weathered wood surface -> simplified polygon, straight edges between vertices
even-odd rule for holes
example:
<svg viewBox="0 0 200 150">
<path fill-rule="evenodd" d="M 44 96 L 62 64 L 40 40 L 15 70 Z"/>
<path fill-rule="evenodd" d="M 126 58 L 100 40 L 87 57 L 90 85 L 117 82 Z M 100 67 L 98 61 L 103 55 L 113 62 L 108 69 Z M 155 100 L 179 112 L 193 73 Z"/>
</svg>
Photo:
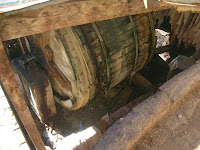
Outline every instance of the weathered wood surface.
<svg viewBox="0 0 200 150">
<path fill-rule="evenodd" d="M 197 49 L 195 50 L 200 50 L 200 45 L 199 41 L 200 33 L 199 27 L 200 29 L 200 14 L 198 13 L 185 12 L 179 13 L 173 9 L 169 11 L 168 16 L 170 16 L 171 19 L 170 20 L 172 34 L 170 40 L 170 44 L 173 44 L 176 40 L 176 38 L 178 42 L 178 46 L 180 46 L 182 42 L 184 43 L 187 48 L 190 45 L 194 46 Z"/>
<path fill-rule="evenodd" d="M 132 78 L 132 80 L 131 80 L 134 85 L 139 88 L 142 89 L 147 92 L 152 91 L 154 90 L 154 86 L 143 76 L 139 73 L 136 73 Z"/>
<path fill-rule="evenodd" d="M 36 41 L 43 51 L 49 65 L 54 64 L 57 69 L 63 80 L 57 80 L 56 76 L 50 77 L 53 82 L 52 86 L 59 95 L 55 95 L 56 99 L 65 107 L 75 110 L 86 105 L 88 101 L 93 99 L 96 93 L 101 92 L 107 93 L 110 89 L 122 81 L 131 74 L 133 75 L 143 67 L 148 61 L 150 59 L 155 48 L 155 44 L 154 22 L 151 13 L 122 17 L 74 27 L 70 27 L 40 34 L 33 36 Z M 72 102 L 73 106 L 69 107 L 63 103 L 68 103 L 69 98 Z M 60 102 L 58 99 L 60 96 Z M 59 86 L 64 85 L 66 86 Z"/>
<path fill-rule="evenodd" d="M 9 97 L 19 116 L 31 139 L 37 149 L 41 150 L 45 150 L 45 147 L 37 128 L 35 123 L 29 110 L 27 106 L 23 95 L 20 90 L 19 86 L 13 71 L 10 65 L 10 63 L 6 54 L 4 50 L 2 42 L 0 40 L 0 51 L 1 55 L 0 60 L 0 79 Z"/>
<path fill-rule="evenodd" d="M 146 9 L 143 0 L 84 0 L 78 1 L 66 1 L 62 3 L 45 6 L 41 7 L 38 8 L 38 5 L 16 11 L 0 14 L 0 36 L 2 39 L 4 41 L 24 36 L 31 35 L 51 30 L 72 26 L 103 20 L 125 16 L 155 11 L 170 8 L 166 7 L 159 6 L 157 0 L 149 0 Z"/>
<path fill-rule="evenodd" d="M 160 26 L 163 22 L 164 17 L 169 17 L 169 23 L 171 24 L 170 31 L 171 29 L 170 40 L 170 46 L 166 46 L 164 47 L 158 48 L 155 50 L 155 54 L 157 54 L 161 52 L 170 51 L 172 51 L 172 46 L 175 46 L 180 47 L 183 43 L 184 45 L 184 49 L 181 51 L 183 51 L 189 47 L 189 46 L 193 46 L 197 49 L 195 50 L 198 51 L 200 50 L 200 44 L 199 40 L 200 36 L 200 13 L 194 13 L 190 11 L 186 12 L 182 12 L 180 13 L 175 9 L 171 9 L 167 10 L 163 10 L 162 13 L 156 13 L 155 18 L 159 20 L 158 22 L 159 26 L 158 28 L 160 28 Z"/>
</svg>

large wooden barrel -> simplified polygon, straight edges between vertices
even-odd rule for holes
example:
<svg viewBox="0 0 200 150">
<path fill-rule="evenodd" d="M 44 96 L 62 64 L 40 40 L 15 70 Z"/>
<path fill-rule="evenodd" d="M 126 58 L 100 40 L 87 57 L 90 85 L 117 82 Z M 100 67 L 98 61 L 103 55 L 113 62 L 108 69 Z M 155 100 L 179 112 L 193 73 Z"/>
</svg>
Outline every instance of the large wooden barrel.
<svg viewBox="0 0 200 150">
<path fill-rule="evenodd" d="M 75 110 L 86 105 L 89 100 L 93 99 L 95 95 L 98 91 L 102 91 L 106 92 L 127 77 L 141 69 L 147 62 L 150 58 L 155 47 L 155 43 L 154 22 L 150 13 L 148 14 L 144 14 L 132 16 L 129 16 L 113 19 L 87 24 L 74 27 L 70 27 L 40 34 L 36 36 L 37 41 L 44 53 L 47 61 L 54 71 L 54 75 L 50 76 L 51 83 L 55 93 L 55 97 L 60 104 L 72 110 Z M 70 99 L 72 103 L 71 106 L 67 99 Z M 64 105 L 65 102 L 69 104 Z"/>
</svg>

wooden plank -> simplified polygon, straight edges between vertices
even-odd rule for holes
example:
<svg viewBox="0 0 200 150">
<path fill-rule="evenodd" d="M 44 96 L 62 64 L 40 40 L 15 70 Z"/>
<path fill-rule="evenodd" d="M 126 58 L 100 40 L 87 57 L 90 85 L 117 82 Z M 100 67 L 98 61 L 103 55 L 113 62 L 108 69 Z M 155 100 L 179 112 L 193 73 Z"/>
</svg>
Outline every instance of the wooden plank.
<svg viewBox="0 0 200 150">
<path fill-rule="evenodd" d="M 147 92 L 152 91 L 154 90 L 154 86 L 143 76 L 139 73 L 138 72 L 136 73 L 135 74 L 132 78 L 132 80 L 131 80 L 134 85 L 139 88 L 142 89 Z"/>
<path fill-rule="evenodd" d="M 114 124 L 115 122 L 121 118 L 122 118 L 127 114 L 135 107 L 150 96 L 154 94 L 154 91 L 149 91 L 149 92 L 145 94 L 140 96 L 137 98 L 133 100 L 129 103 L 126 106 L 122 107 L 116 111 L 109 115 L 107 114 L 99 121 L 95 123 L 97 124 L 93 125 L 100 130 L 102 134 L 104 134 L 108 128 Z"/>
<path fill-rule="evenodd" d="M 13 71 L 10 65 L 10 63 L 6 54 L 4 50 L 2 43 L 0 39 L 0 54 L 1 52 L 0 61 L 0 79 L 6 91 L 8 96 L 12 103 L 21 120 L 31 139 L 36 148 L 40 150 L 45 150 L 45 146 L 42 140 L 39 132 L 34 121 L 26 103 L 23 95 L 21 91 L 20 90 L 19 86 Z"/>
<path fill-rule="evenodd" d="M 4 93 L 6 98 L 11 110 L 14 115 L 16 120 L 23 135 L 26 141 L 26 142 L 31 150 L 33 149 L 34 150 L 35 148 L 35 147 L 30 138 L 22 122 L 21 121 L 21 120 L 18 115 L 10 99 L 7 94 L 7 92 L 6 92 L 4 87 L 1 82 L 0 80 L 0 85 Z"/>
<path fill-rule="evenodd" d="M 39 7 L 38 5 L 19 10 L 11 12 L 0 14 L 0 36 L 2 39 L 4 41 L 24 36 L 26 36 L 43 32 L 56 29 L 88 23 L 114 18 L 142 13 L 145 13 L 169 8 L 171 7 L 165 7 L 159 6 L 157 0 L 149 0 L 147 4 L 147 9 L 145 6 L 143 0 L 83 0 L 73 0 L 71 1 L 67 0 L 59 4 L 45 5 L 45 3 Z"/>
<path fill-rule="evenodd" d="M 42 3 L 47 1 L 49 0 L 30 0 L 25 2 L 19 1 L 15 1 L 13 0 L 9 2 L 7 0 L 7 2 L 3 0 L 3 1 L 1 0 L 0 3 L 0 13 L 11 11 L 24 8 L 27 7 L 37 4 Z"/>
</svg>

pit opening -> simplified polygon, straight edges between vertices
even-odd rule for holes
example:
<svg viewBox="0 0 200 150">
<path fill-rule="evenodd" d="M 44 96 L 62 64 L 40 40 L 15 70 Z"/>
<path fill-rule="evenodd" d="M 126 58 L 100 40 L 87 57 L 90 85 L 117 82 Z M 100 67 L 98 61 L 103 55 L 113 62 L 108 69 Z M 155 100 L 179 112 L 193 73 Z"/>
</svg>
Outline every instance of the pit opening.
<svg viewBox="0 0 200 150">
<path fill-rule="evenodd" d="M 180 42 L 178 37 L 171 43 L 171 38 L 175 36 L 171 29 L 174 25 L 169 23 L 171 21 L 169 16 L 159 16 L 160 18 L 164 17 L 163 21 L 160 26 L 155 24 L 155 34 L 157 37 L 157 43 L 156 48 L 163 47 L 169 45 L 170 49 L 164 53 L 158 54 L 152 57 L 150 61 L 144 65 L 142 69 L 132 76 L 125 77 L 124 80 L 105 92 L 97 92 L 95 98 L 91 100 L 83 107 L 77 110 L 70 110 L 60 105 L 59 103 L 55 102 L 56 109 L 57 113 L 50 121 L 45 124 L 40 122 L 32 109 L 32 107 L 28 100 L 29 98 L 28 93 L 24 92 L 24 93 L 27 98 L 27 103 L 35 118 L 36 122 L 41 124 L 41 133 L 42 135 L 46 127 L 48 127 L 48 129 L 52 134 L 57 143 L 68 138 L 68 139 L 76 133 L 80 137 L 82 132 L 84 136 L 87 132 L 92 133 L 88 138 L 92 137 L 95 133 L 96 134 L 100 129 L 102 133 L 108 127 L 106 123 L 108 116 L 112 114 L 126 106 L 127 104 L 131 103 L 133 104 L 132 108 L 139 103 L 133 103 L 136 99 L 141 103 L 143 99 L 140 101 L 137 98 L 149 93 L 153 94 L 159 86 L 168 80 L 168 74 L 170 70 L 169 65 L 170 62 L 179 55 L 183 55 L 189 57 L 193 56 L 196 51 L 197 51 L 194 45 L 190 44 L 186 46 L 184 42 Z M 18 58 L 24 54 L 34 52 L 38 49 L 37 44 L 32 44 L 36 42 L 29 37 L 25 37 L 4 42 L 4 46 L 8 56 L 11 61 L 16 58 Z M 44 71 L 43 73 L 48 74 L 48 67 L 47 63 L 42 61 L 43 58 L 36 57 L 40 60 L 36 63 L 40 69 Z M 92 34 L 91 26 L 83 26 L 82 29 L 77 28 L 77 32 L 84 30 L 84 35 L 87 30 L 89 30 L 88 33 Z M 99 29 L 99 32 L 95 30 L 99 39 L 102 35 L 98 34 L 106 31 Z M 84 42 L 87 43 L 84 38 L 87 38 L 87 34 L 82 37 Z M 129 31 L 133 29 L 129 25 L 126 29 Z M 104 61 L 100 61 L 99 65 L 105 65 Z M 22 90 L 25 91 L 26 85 L 21 86 Z M 105 20 L 101 25 L 106 25 Z M 71 97 L 65 97 L 62 99 L 68 99 Z M 119 20 L 118 21 L 119 23 L 123 23 L 123 21 Z M 111 49 L 108 49 L 108 53 L 110 53 Z M 101 39 L 99 44 L 102 46 Z M 118 47 L 118 45 L 114 45 L 113 47 Z M 97 61 L 102 59 L 98 57 Z M 98 24 L 94 25 L 94 29 Z M 19 83 L 23 85 L 23 81 Z M 80 141 L 80 143 L 84 143 L 84 141 Z M 50 52 L 49 57 L 52 57 Z M 79 32 L 76 34 L 80 36 Z M 134 36 L 129 34 L 128 34 L 128 36 Z M 93 47 L 88 44 L 90 48 Z M 38 55 L 44 57 L 44 55 Z M 70 80 L 64 80 L 68 82 Z M 103 123 L 101 122 L 103 117 Z M 130 53 L 126 53 L 127 55 Z M 98 141 L 98 137 L 96 140 Z"/>
</svg>

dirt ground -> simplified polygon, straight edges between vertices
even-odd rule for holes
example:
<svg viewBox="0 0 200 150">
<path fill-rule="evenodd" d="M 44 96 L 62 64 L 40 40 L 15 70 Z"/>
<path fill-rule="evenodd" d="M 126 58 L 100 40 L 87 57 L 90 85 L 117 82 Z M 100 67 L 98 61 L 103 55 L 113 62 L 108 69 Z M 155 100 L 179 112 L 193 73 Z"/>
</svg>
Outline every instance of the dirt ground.
<svg viewBox="0 0 200 150">
<path fill-rule="evenodd" d="M 64 137 L 68 136 L 73 133 L 76 133 L 80 131 L 80 121 L 82 122 L 82 126 L 83 130 L 88 128 L 90 127 L 99 121 L 102 117 L 106 115 L 106 113 L 110 114 L 114 112 L 128 103 L 129 101 L 134 99 L 144 93 L 144 91 L 135 87 L 133 86 L 135 85 L 130 85 L 129 80 L 125 80 L 110 90 L 106 96 L 102 94 L 101 94 L 97 96 L 86 105 L 86 106 L 75 111 L 71 111 L 59 105 L 57 105 L 57 114 L 55 122 L 56 125 L 54 129 L 64 136 Z"/>
<path fill-rule="evenodd" d="M 0 126 L 0 150 L 27 150 L 29 149 L 28 145 L 27 145 L 19 127 L 13 114 L 10 108 L 6 98 L 1 88 L 0 86 L 0 89 Z"/>
<path fill-rule="evenodd" d="M 151 129 L 145 134 L 135 146 L 133 149 L 136 150 L 200 150 L 200 86 L 199 86 L 193 90 L 190 94 L 186 96 L 183 100 L 176 104 L 176 106 L 165 116 Z"/>
</svg>

